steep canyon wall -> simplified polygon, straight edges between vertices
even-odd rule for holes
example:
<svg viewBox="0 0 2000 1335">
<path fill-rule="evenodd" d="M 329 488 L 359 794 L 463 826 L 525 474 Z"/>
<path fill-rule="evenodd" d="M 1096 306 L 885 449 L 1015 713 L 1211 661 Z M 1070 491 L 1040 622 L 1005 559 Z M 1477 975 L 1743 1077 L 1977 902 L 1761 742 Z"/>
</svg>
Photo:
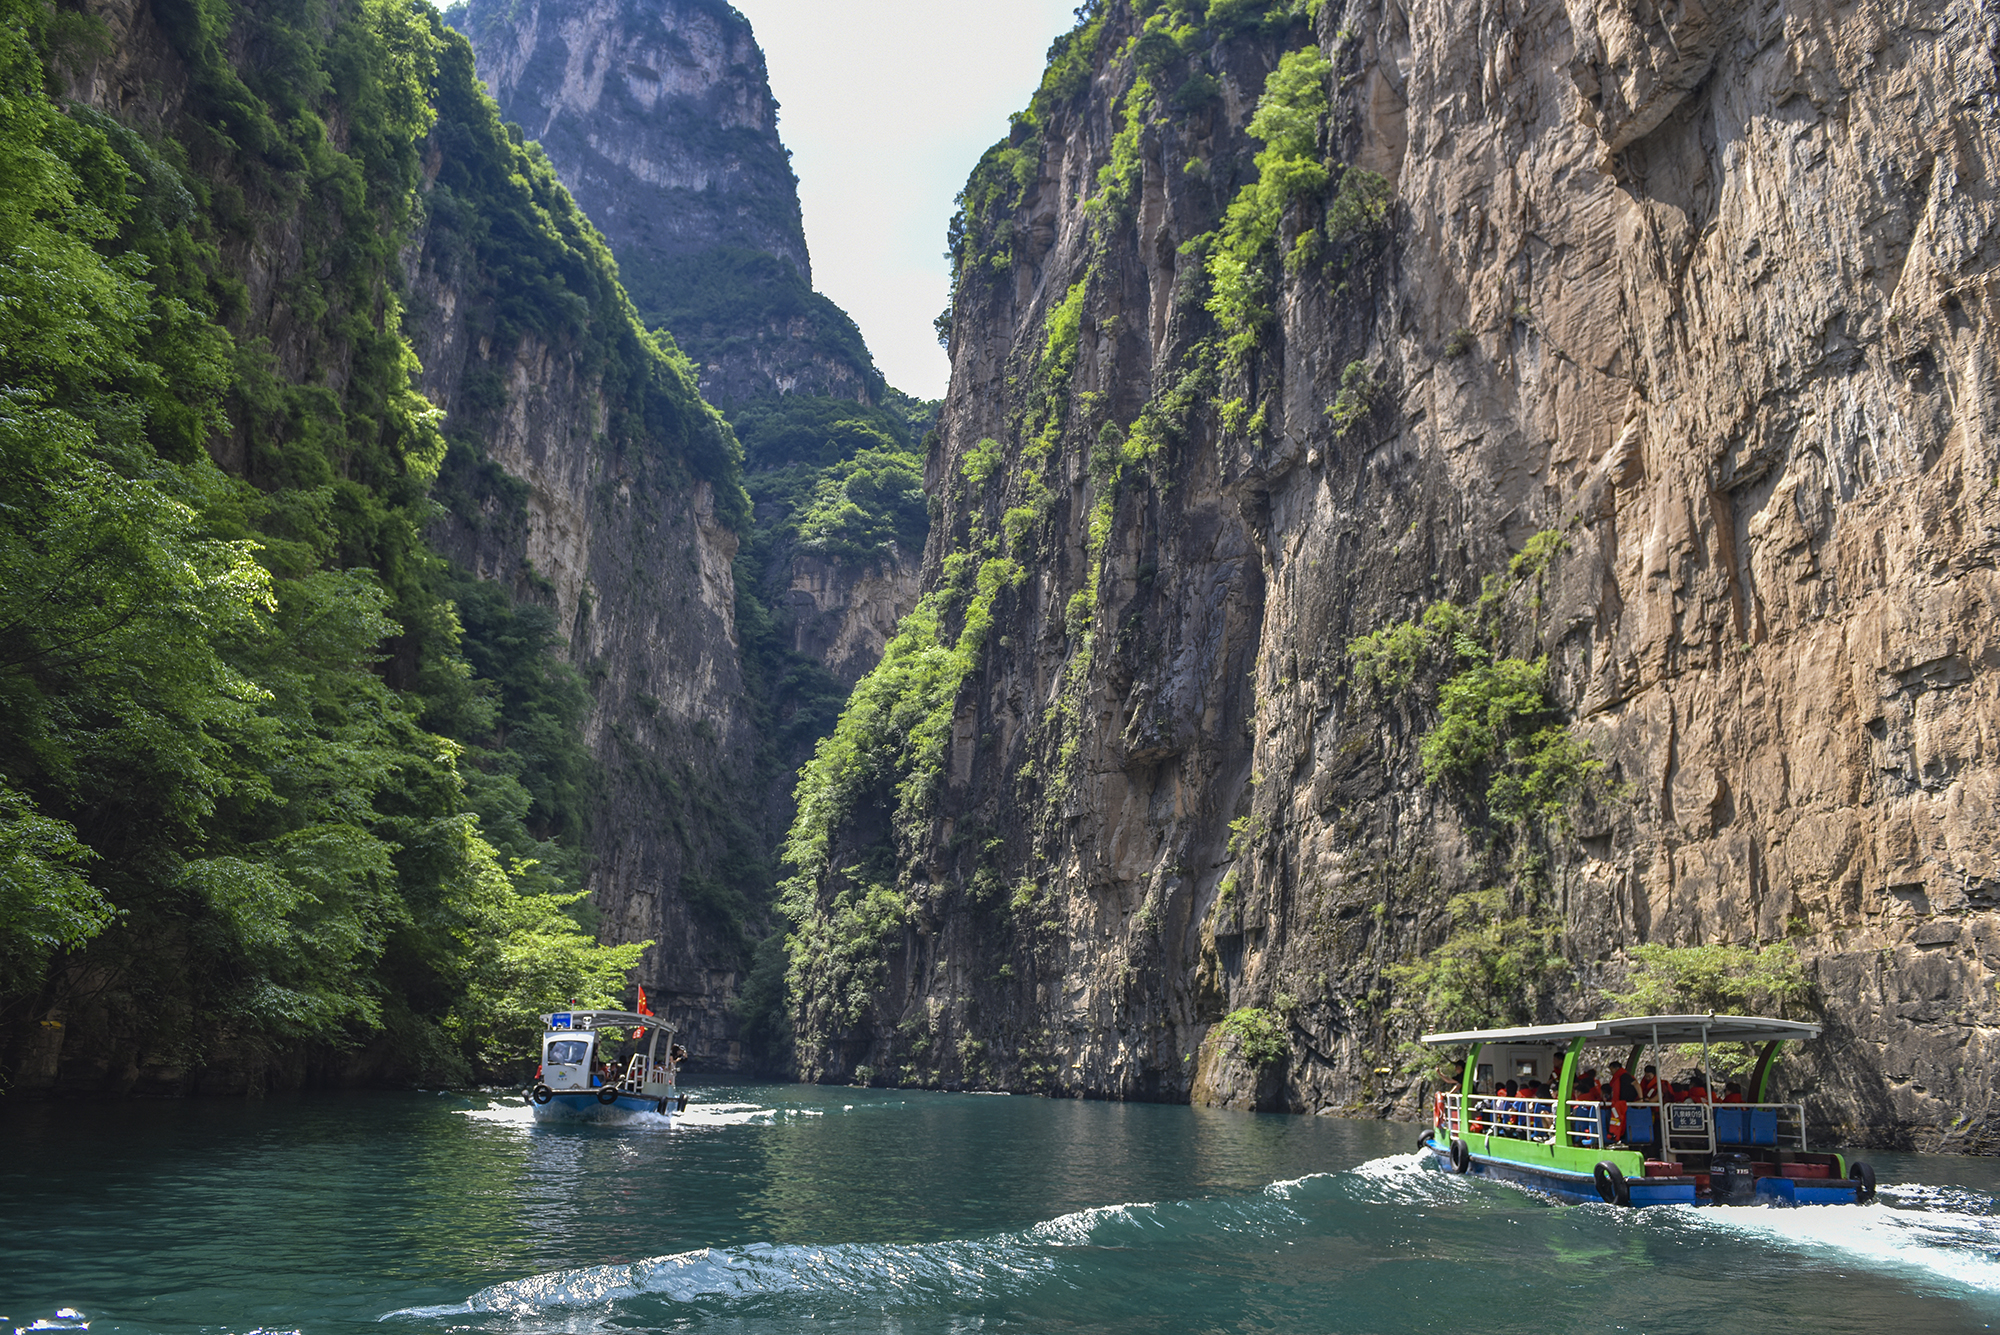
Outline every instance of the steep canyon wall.
<svg viewBox="0 0 2000 1335">
<path fill-rule="evenodd" d="M 583 210 L 603 231 L 620 261 L 622 279 L 648 322 L 667 325 L 701 365 L 704 394 L 721 405 L 775 393 L 804 393 L 873 403 L 884 388 L 857 330 L 844 312 L 811 290 L 811 266 L 790 158 L 777 133 L 778 110 L 750 24 L 723 0 L 543 0 L 521 5 L 492 0 L 467 0 L 446 15 L 475 44 L 481 72 L 506 117 L 543 148 Z"/>
<path fill-rule="evenodd" d="M 1307 1109 L 1414 1110 L 1408 975 L 1469 917 L 1461 892 L 1528 885 L 1570 968 L 1540 1017 L 1582 1014 L 1642 943 L 1793 946 L 1828 1030 L 1799 1060 L 1845 1133 L 1885 1143 L 1992 1146 L 2000 928 L 1996 732 L 2000 722 L 2000 477 L 1994 394 L 1996 19 L 1970 0 L 1740 0 L 1638 7 L 1585 0 L 1397 0 L 1193 7 L 1109 2 L 1056 49 L 1042 92 L 967 186 L 948 395 L 927 482 L 941 507 L 925 560 L 926 621 L 861 686 L 842 726 L 855 748 L 795 829 L 793 1017 L 806 1074 Z M 1502 653 L 1545 668 L 1550 696 L 1606 769 L 1554 819 L 1513 828 L 1467 785 L 1424 774 L 1438 685 L 1369 690 L 1347 646 L 1444 600 L 1476 604 Z M 1321 54 L 1325 115 L 1293 89 L 1317 136 L 1263 241 L 1224 218 L 1286 129 L 1252 115 L 1286 52 Z M 1289 1058 L 1258 1073 L 1216 1021 L 1246 1005 L 1279 1014 Z M 1251 254 L 1248 280 L 1217 259 Z"/>
<path fill-rule="evenodd" d="M 478 52 L 479 71 L 505 116 L 533 139 L 609 243 L 640 313 L 654 327 L 665 326 L 696 361 L 703 393 L 727 413 L 743 440 L 755 521 L 735 565 L 735 578 L 758 608 L 740 650 L 755 703 L 761 762 L 755 808 L 764 891 L 790 811 L 794 776 L 854 680 L 873 666 L 897 620 L 914 603 L 924 522 L 918 454 L 931 414 L 885 385 L 853 320 L 813 287 L 798 193 L 761 52 L 745 17 L 718 0 L 670 0 L 667 4 L 558 0 L 521 5 L 469 0 L 446 14 Z M 893 452 L 903 514 L 895 534 L 813 522 L 852 501 L 874 516 L 884 504 L 879 457 L 857 484 L 852 465 L 858 453 Z M 752 876 L 737 876 L 750 895 L 731 912 L 753 932 L 764 926 Z M 506 465 L 508 472 L 530 481 L 539 506 L 546 481 Z M 637 919 L 618 928 L 622 935 L 642 932 Z"/>
<path fill-rule="evenodd" d="M 740 925 L 711 901 L 732 891 L 726 868 L 762 857 L 770 835 L 741 812 L 735 795 L 752 779 L 757 733 L 745 699 L 732 564 L 749 515 L 733 438 L 697 392 L 692 371 L 649 345 L 602 241 L 549 172 L 525 171 L 493 106 L 473 78 L 472 54 L 460 38 L 443 32 L 430 91 L 434 116 L 402 236 L 401 273 L 382 276 L 387 331 L 407 338 L 419 390 L 440 409 L 449 451 L 438 479 L 427 546 L 522 602 L 548 605 L 589 692 L 584 738 L 600 769 L 588 795 L 587 880 L 606 940 L 659 942 L 637 970 L 658 1011 L 679 1021 L 685 1043 L 706 1058 L 728 1061 L 732 1023 L 726 1010 L 748 956 Z M 217 223 L 223 266 L 244 284 L 232 328 L 240 345 L 267 350 L 276 376 L 340 394 L 348 360 L 340 325 L 300 296 L 322 205 L 308 192 Z M 89 8 L 110 36 L 109 50 L 81 69 L 71 96 L 144 132 L 201 144 L 213 130 L 188 108 L 188 71 L 178 50 L 194 39 L 183 6 L 115 0 Z M 256 477 L 254 453 L 241 432 L 212 444 L 218 463 Z M 345 137 L 360 113 L 333 105 L 329 136 Z M 253 79 L 266 77 L 255 50 L 233 56 Z"/>
</svg>

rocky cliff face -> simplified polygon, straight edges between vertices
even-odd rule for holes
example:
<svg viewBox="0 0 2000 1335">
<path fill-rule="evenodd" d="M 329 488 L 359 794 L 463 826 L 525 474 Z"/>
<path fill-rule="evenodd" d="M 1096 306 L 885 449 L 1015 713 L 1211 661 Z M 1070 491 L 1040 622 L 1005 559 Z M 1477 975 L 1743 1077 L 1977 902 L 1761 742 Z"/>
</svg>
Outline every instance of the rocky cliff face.
<svg viewBox="0 0 2000 1335">
<path fill-rule="evenodd" d="M 831 708 L 822 697 L 845 689 L 874 664 L 897 621 L 915 602 L 917 544 L 906 541 L 867 553 L 794 550 L 800 516 L 856 451 L 889 448 L 912 455 L 917 444 L 850 317 L 814 291 L 797 193 L 760 50 L 744 17 L 716 0 L 545 0 L 529 6 L 470 0 L 446 16 L 476 47 L 480 72 L 507 117 L 541 148 L 618 257 L 621 277 L 648 322 L 665 325 L 699 364 L 703 394 L 726 410 L 748 449 L 748 480 L 759 530 L 736 567 L 744 595 L 771 611 L 771 636 L 744 646 L 767 737 L 779 734 L 759 776 L 766 862 L 788 821 L 795 769 L 809 756 Z M 531 482 L 541 507 L 543 480 L 507 470 Z"/>
<path fill-rule="evenodd" d="M 541 144 L 577 201 L 603 232 L 620 261 L 622 279 L 648 322 L 666 324 L 702 366 L 703 392 L 720 404 L 775 393 L 805 393 L 873 403 L 883 386 L 850 319 L 811 289 L 811 268 L 789 155 L 776 134 L 778 110 L 750 24 L 723 0 L 537 0 L 527 5 L 471 0 L 446 15 L 475 44 L 481 73 L 506 117 Z"/>
<path fill-rule="evenodd" d="M 604 428 L 618 387 L 606 385 L 581 347 L 524 337 L 500 354 L 470 328 L 479 309 L 463 295 L 481 284 L 434 244 L 410 251 L 410 332 L 422 361 L 425 396 L 447 410 L 447 427 L 477 441 L 476 451 L 454 463 L 478 504 L 477 515 L 450 514 L 433 534 L 437 547 L 480 578 L 499 581 L 521 598 L 551 602 L 567 635 L 569 660 L 583 672 L 593 697 L 585 736 L 603 772 L 592 810 L 588 883 L 606 941 L 655 940 L 637 975 L 657 1013 L 678 1022 L 682 1042 L 707 1063 L 731 1061 L 732 1029 L 726 1009 L 746 960 L 727 926 L 699 908 L 710 867 L 759 843 L 733 827 L 725 795 L 749 779 L 755 736 L 746 705 L 734 616 L 735 533 L 717 518 L 713 487 L 675 476 L 638 441 L 608 438 Z M 496 385 L 503 396 L 495 409 L 480 397 Z"/>
<path fill-rule="evenodd" d="M 914 606 L 920 577 L 915 562 L 899 553 L 878 563 L 861 565 L 802 553 L 792 558 L 785 606 L 791 617 L 793 652 L 820 662 L 844 685 L 850 686 L 877 664 L 900 619 Z"/>
<path fill-rule="evenodd" d="M 795 1020 L 808 1073 L 1314 1109 L 1413 1109 L 1400 1053 L 1417 1002 L 1406 974 L 1475 914 L 1457 893 L 1525 884 L 1570 967 L 1542 1014 L 1580 1013 L 1642 943 L 1793 943 L 1828 1029 L 1802 1064 L 1825 1085 L 1822 1113 L 1876 1142 L 1991 1145 L 2000 928 L 1996 834 L 2000 461 L 1994 418 L 1996 27 L 1977 3 L 1721 3 L 1647 9 L 1588 1 L 1138 7 L 1116 0 L 1057 52 L 1042 95 L 969 186 L 949 393 L 929 482 L 944 506 L 925 565 L 938 643 L 966 656 L 904 760 L 864 782 L 826 782 L 825 840 L 795 893 L 801 943 L 867 939 L 836 968 L 794 951 Z M 1470 608 L 1478 605 L 1496 655 L 1545 668 L 1549 698 L 1606 767 L 1593 797 L 1571 792 L 1558 819 L 1515 822 L 1447 776 L 1428 782 L 1420 742 L 1438 729 L 1436 684 L 1369 690 L 1348 645 L 1448 599 Z M 1297 173 L 1247 278 L 1231 286 L 1229 205 L 1277 166 L 1253 160 L 1285 127 L 1251 117 L 1283 55 L 1313 48 L 1325 58 L 1313 175 Z M 1278 1015 L 1290 1058 L 1258 1076 L 1216 1021 L 1246 1005 Z M 875 688 L 917 694 L 893 647 Z"/>
</svg>

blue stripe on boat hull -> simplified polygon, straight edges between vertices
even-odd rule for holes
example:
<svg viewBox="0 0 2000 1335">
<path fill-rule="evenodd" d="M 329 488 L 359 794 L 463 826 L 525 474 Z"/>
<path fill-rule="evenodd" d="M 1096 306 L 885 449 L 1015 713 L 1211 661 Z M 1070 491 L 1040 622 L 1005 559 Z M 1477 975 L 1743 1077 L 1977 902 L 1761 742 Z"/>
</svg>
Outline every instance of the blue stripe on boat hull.
<svg viewBox="0 0 2000 1335">
<path fill-rule="evenodd" d="M 1822 1204 L 1857 1204 L 1859 1184 L 1849 1179 L 1822 1178 L 1818 1179 L 1792 1179 L 1780 1177 L 1762 1177 L 1756 1181 L 1756 1195 L 1759 1203 L 1791 1205 Z"/>
<path fill-rule="evenodd" d="M 608 1104 L 600 1102 L 595 1091 L 580 1091 L 572 1093 L 555 1093 L 547 1104 L 531 1104 L 537 1122 L 585 1122 L 628 1121 L 637 1114 L 669 1120 L 671 1115 L 657 1113 L 658 1099 L 623 1093 L 619 1094 L 615 1102 Z"/>
<path fill-rule="evenodd" d="M 1506 1181 L 1574 1201 L 1600 1201 L 1593 1177 L 1558 1170 L 1537 1168 L 1473 1154 L 1469 1174 Z M 1697 1203 L 1694 1184 L 1653 1179 L 1627 1178 L 1629 1201 L 1634 1206 Z M 1448 1164 L 1448 1150 L 1439 1149 L 1434 1140 L 1426 1140 L 1426 1146 Z"/>
</svg>

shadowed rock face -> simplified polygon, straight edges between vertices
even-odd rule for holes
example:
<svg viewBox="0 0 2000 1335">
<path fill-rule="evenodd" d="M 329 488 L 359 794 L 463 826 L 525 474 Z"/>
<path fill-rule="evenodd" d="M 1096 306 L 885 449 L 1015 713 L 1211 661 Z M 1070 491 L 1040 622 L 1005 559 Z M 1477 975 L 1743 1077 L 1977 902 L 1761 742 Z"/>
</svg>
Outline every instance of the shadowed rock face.
<svg viewBox="0 0 2000 1335">
<path fill-rule="evenodd" d="M 778 108 L 749 22 L 722 0 L 467 0 L 446 15 L 474 43 L 480 72 L 505 116 L 545 149 L 558 174 L 618 256 L 622 280 L 649 324 L 666 324 L 701 366 L 704 395 L 718 404 L 778 393 L 809 393 L 873 403 L 882 386 L 851 319 L 811 290 L 811 267 L 789 154 L 777 134 Z"/>
<path fill-rule="evenodd" d="M 1515 585 L 1504 603 L 1515 653 L 1548 657 L 1556 695 L 1608 766 L 1609 792 L 1546 846 L 1552 910 L 1583 985 L 1551 1007 L 1576 1014 L 1637 943 L 1795 942 L 1828 1029 L 1793 1068 L 1819 1085 L 1817 1112 L 1860 1140 L 1990 1148 L 2000 1013 L 2000 755 L 2000 442 L 1995 436 L 1996 70 L 1991 18 L 1974 2 L 1623 4 L 1330 0 L 1315 22 L 1233 36 L 1153 80 L 1218 79 L 1214 98 L 1146 124 L 1132 206 L 1095 240 L 1086 199 L 1111 161 L 1134 65 L 1116 54 L 1135 26 L 1116 6 L 1085 87 L 1044 115 L 1027 188 L 1000 208 L 1012 257 L 961 281 L 925 588 L 941 586 L 944 558 L 1044 480 L 1045 516 L 960 698 L 938 797 L 895 831 L 909 913 L 870 1011 L 848 1026 L 808 994 L 798 1018 L 807 1071 L 836 1079 L 863 1065 L 908 1079 L 1281 1107 L 1414 1111 L 1423 1091 L 1401 1075 L 1393 964 L 1421 958 L 1447 934 L 1449 896 L 1492 883 L 1488 830 L 1417 764 L 1429 706 L 1368 700 L 1352 687 L 1346 643 L 1448 596 L 1468 599 L 1541 529 L 1566 540 L 1537 589 Z M 1398 201 L 1379 259 L 1286 273 L 1251 366 L 1204 389 L 1176 440 L 1111 486 L 1090 459 L 1105 420 L 1123 428 L 1177 384 L 1190 349 L 1213 333 L 1184 243 L 1211 230 L 1252 169 L 1245 127 L 1280 52 L 1309 42 L 1335 65 L 1327 157 L 1384 173 Z M 1065 423 L 1045 466 L 1024 455 L 1021 424 L 1054 307 L 1086 283 Z M 1289 998 L 1290 1061 L 1255 1079 L 1215 1020 Z M 1342 436 L 1326 412 L 1357 362 L 1381 385 L 1373 409 Z M 990 436 L 1008 456 L 991 495 L 962 484 L 963 460 Z M 839 827 L 832 865 L 879 837 L 888 813 L 870 807 Z M 1286 212 L 1280 247 L 1322 221 L 1330 191 Z M 976 889 L 983 869 L 1039 895 L 996 902 Z M 1264 417 L 1227 428 L 1215 402 L 1240 396 Z M 1101 564 L 1090 555 L 1089 515 L 1111 496 Z M 1075 595 L 1094 587 L 1095 611 L 1075 625 Z"/>
</svg>

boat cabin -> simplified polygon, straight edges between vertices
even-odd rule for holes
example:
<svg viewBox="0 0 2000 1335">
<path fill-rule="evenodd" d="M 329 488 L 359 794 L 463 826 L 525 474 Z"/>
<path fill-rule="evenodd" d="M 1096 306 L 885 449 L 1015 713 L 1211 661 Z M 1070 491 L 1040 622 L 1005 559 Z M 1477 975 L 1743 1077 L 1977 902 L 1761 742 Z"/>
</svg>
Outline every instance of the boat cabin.
<svg viewBox="0 0 2000 1335">
<path fill-rule="evenodd" d="M 546 1015 L 537 1083 L 556 1094 L 604 1090 L 658 1099 L 672 1090 L 676 1055 L 671 1028 L 656 1017 L 625 1012 L 575 1011 Z M 621 1062 L 614 1053 L 629 1031 L 632 1050 Z"/>
</svg>

